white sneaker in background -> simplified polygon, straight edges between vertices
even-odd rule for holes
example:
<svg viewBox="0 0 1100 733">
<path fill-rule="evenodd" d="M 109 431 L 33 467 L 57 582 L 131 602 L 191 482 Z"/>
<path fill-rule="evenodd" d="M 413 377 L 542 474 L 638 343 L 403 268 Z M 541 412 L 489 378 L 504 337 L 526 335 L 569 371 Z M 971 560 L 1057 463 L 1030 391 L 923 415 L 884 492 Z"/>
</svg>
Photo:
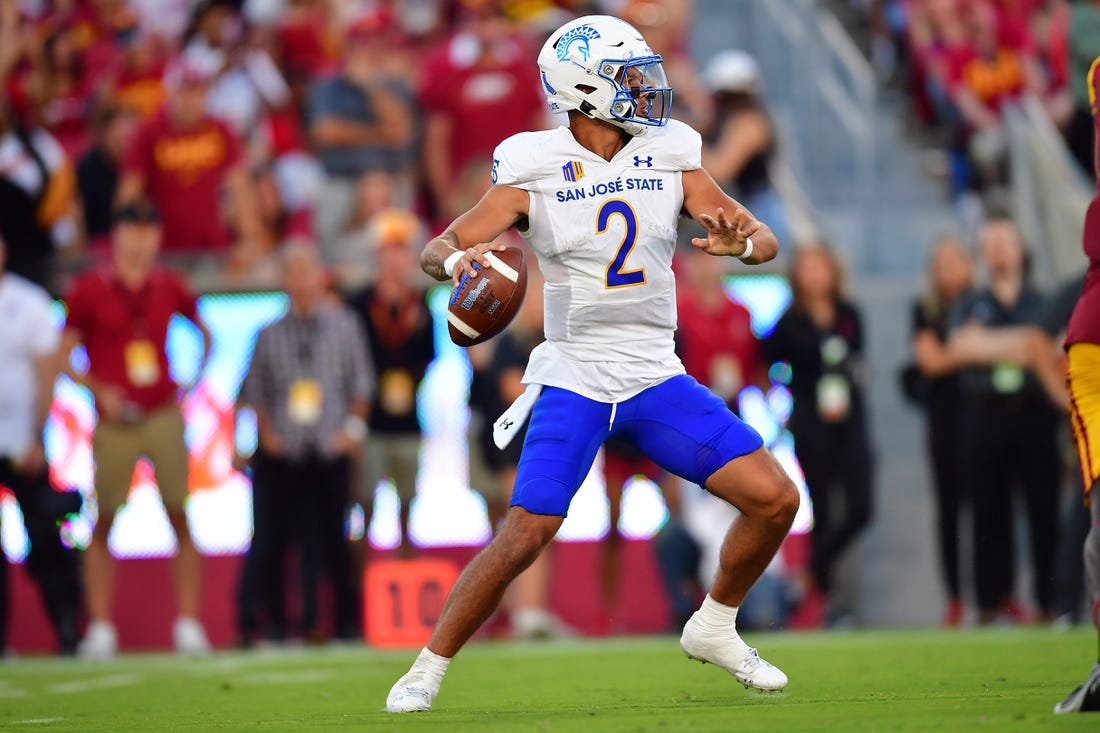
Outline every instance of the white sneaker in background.
<svg viewBox="0 0 1100 733">
<path fill-rule="evenodd" d="M 89 625 L 82 641 L 78 644 L 77 651 L 79 657 L 92 660 L 109 660 L 116 656 L 118 649 L 117 633 L 112 623 L 105 621 L 92 621 Z"/>
<path fill-rule="evenodd" d="M 209 654 L 211 647 L 201 623 L 195 618 L 182 616 L 176 619 L 173 629 L 174 646 L 178 654 L 193 656 Z"/>
<path fill-rule="evenodd" d="M 523 640 L 574 638 L 578 633 L 562 621 L 555 615 L 547 610 L 534 608 L 518 609 L 511 614 L 512 634 L 514 639 Z"/>
<path fill-rule="evenodd" d="M 431 709 L 432 702 L 438 693 L 442 679 L 414 665 L 412 669 L 395 683 L 388 695 L 386 705 L 387 713 L 427 712 Z"/>
<path fill-rule="evenodd" d="M 721 667 L 731 674 L 746 687 L 764 691 L 776 691 L 784 689 L 788 683 L 788 678 L 781 670 L 759 657 L 756 649 L 747 646 L 733 629 L 711 631 L 697 621 L 698 611 L 685 625 L 681 638 L 681 647 L 689 658 Z"/>
</svg>

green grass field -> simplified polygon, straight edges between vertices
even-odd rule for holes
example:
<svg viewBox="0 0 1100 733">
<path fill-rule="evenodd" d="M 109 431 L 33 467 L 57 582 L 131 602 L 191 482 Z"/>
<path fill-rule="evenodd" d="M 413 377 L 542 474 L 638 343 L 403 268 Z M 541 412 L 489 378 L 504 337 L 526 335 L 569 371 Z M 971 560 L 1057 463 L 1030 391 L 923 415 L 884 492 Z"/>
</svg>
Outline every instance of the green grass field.
<svg viewBox="0 0 1100 733">
<path fill-rule="evenodd" d="M 1050 708 L 1085 676 L 1095 656 L 1095 633 L 1084 629 L 1061 633 L 1040 629 L 956 632 L 856 632 L 841 634 L 749 634 L 749 641 L 788 673 L 792 683 L 786 692 L 768 695 L 747 691 L 721 670 L 685 659 L 674 637 L 522 644 L 486 643 L 468 647 L 452 666 L 432 713 L 391 716 L 384 712 L 384 700 L 391 683 L 405 671 L 414 654 L 354 648 L 293 649 L 221 654 L 196 661 L 161 655 L 139 655 L 99 664 L 50 659 L 23 659 L 0 663 L 0 730 L 129 731 L 287 731 L 330 730 L 523 732 L 642 731 L 936 731 L 1100 731 L 1100 714 L 1053 716 Z"/>
</svg>

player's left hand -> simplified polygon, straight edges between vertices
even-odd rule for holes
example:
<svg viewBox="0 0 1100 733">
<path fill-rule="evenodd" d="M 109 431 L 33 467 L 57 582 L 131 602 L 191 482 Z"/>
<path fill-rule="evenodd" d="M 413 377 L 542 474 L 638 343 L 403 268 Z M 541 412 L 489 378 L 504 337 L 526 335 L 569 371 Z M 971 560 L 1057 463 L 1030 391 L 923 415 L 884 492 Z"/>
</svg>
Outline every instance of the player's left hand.
<svg viewBox="0 0 1100 733">
<path fill-rule="evenodd" d="M 699 218 L 707 229 L 707 237 L 697 237 L 690 240 L 693 246 L 714 256 L 738 256 L 745 251 L 748 239 L 761 229 L 762 224 L 743 209 L 737 208 L 731 217 L 727 218 L 723 209 L 719 206 L 716 217 L 700 213 Z"/>
</svg>

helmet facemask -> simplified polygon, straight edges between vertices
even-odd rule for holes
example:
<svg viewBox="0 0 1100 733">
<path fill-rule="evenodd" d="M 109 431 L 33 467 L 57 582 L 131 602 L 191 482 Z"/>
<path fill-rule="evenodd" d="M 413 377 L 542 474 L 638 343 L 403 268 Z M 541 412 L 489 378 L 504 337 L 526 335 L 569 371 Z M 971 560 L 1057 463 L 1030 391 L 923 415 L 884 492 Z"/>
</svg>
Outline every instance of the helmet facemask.
<svg viewBox="0 0 1100 733">
<path fill-rule="evenodd" d="M 662 126 L 666 124 L 671 110 L 672 90 L 667 81 L 662 65 L 662 57 L 656 54 L 622 61 L 603 60 L 598 64 L 598 74 L 616 86 L 616 92 L 608 110 L 611 116 L 620 122 L 631 125 Z"/>
</svg>

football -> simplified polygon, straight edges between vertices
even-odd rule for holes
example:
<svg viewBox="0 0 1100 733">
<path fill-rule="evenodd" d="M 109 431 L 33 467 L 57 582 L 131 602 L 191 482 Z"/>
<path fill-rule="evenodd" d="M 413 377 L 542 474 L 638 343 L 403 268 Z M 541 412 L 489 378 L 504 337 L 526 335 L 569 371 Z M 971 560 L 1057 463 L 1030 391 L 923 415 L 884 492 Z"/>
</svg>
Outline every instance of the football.
<svg viewBox="0 0 1100 733">
<path fill-rule="evenodd" d="M 521 306 L 526 290 L 528 277 L 524 251 L 516 247 L 508 246 L 503 250 L 484 253 L 491 263 L 490 269 L 484 270 L 476 262 L 473 267 L 479 271 L 475 278 L 465 274 L 453 290 L 449 301 L 447 318 L 450 337 L 455 344 L 466 347 L 481 343 L 500 333 L 511 321 Z"/>
</svg>

